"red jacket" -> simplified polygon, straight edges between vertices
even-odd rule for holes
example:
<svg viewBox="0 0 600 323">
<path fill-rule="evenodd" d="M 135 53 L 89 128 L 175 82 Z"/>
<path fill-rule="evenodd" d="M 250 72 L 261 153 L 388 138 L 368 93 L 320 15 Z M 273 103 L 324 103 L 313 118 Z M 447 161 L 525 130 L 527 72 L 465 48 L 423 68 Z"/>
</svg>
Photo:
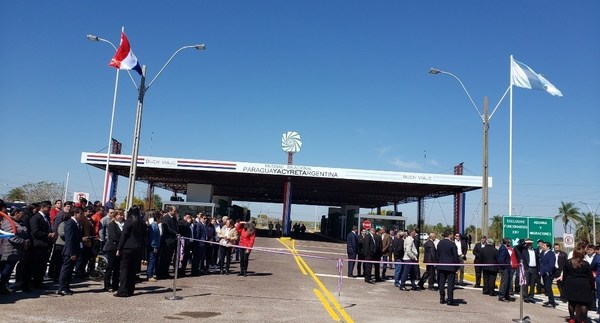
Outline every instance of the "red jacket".
<svg viewBox="0 0 600 323">
<path fill-rule="evenodd" d="M 241 246 L 251 248 L 253 247 L 255 240 L 255 232 L 251 234 L 249 233 L 244 229 L 243 230 L 243 225 L 240 221 L 240 223 L 236 223 L 235 226 L 236 229 L 240 235 L 239 246 Z"/>
</svg>

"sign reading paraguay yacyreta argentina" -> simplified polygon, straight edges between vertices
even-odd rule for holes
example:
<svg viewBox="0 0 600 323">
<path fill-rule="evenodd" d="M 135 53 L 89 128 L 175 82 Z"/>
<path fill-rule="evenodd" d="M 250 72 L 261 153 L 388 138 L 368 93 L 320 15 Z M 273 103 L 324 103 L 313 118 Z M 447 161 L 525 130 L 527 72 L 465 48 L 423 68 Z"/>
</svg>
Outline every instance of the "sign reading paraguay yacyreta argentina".
<svg viewBox="0 0 600 323">
<path fill-rule="evenodd" d="M 520 238 L 521 239 L 529 238 L 533 240 L 535 245 L 537 240 L 541 239 L 547 242 L 553 243 L 553 229 L 554 227 L 553 218 L 552 218 L 517 216 L 511 216 L 505 215 L 503 218 L 503 237 L 511 239 L 513 246 L 517 244 Z"/>
<path fill-rule="evenodd" d="M 474 187 L 481 187 L 482 179 L 478 176 L 462 176 L 443 174 L 398 172 L 390 171 L 370 170 L 294 165 L 257 163 L 209 160 L 198 160 L 149 156 L 138 156 L 137 167 L 145 168 L 175 169 L 235 173 L 258 174 L 269 175 L 324 178 L 390 182 L 435 185 L 444 185 Z M 81 163 L 101 165 L 106 165 L 107 155 L 99 153 L 82 153 Z M 129 166 L 131 162 L 131 155 L 110 155 L 110 164 L 116 166 Z M 488 186 L 492 186 L 491 176 L 488 180 Z"/>
</svg>

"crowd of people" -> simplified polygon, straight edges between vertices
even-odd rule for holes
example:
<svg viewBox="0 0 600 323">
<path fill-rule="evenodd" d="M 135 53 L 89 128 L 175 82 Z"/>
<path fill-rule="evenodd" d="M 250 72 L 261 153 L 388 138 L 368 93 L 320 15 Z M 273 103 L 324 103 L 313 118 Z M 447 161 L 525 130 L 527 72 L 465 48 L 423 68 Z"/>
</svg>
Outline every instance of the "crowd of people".
<svg viewBox="0 0 600 323">
<path fill-rule="evenodd" d="M 179 218 L 177 207 L 171 206 L 164 211 L 156 210 L 145 211 L 137 205 L 126 211 L 116 207 L 116 199 L 112 199 L 103 205 L 99 202 L 89 203 L 84 199 L 76 203 L 59 200 L 34 203 L 22 208 L 7 209 L 6 203 L 0 199 L 0 229 L 8 235 L 0 239 L 0 295 L 7 295 L 20 290 L 26 292 L 36 289 L 50 289 L 49 283 L 45 283 L 45 279 L 50 280 L 59 295 L 72 295 L 71 284 L 72 277 L 79 279 L 88 279 L 96 270 L 96 255 L 103 254 L 108 261 L 104 274 L 103 289 L 117 297 L 133 296 L 136 282 L 146 280 L 152 282 L 162 279 L 172 279 L 171 270 L 180 277 L 187 275 L 186 267 L 190 266 L 190 276 L 197 276 L 214 273 L 228 275 L 232 272 L 230 267 L 232 258 L 240 262 L 239 276 L 247 276 L 249 256 L 257 233 L 252 222 L 233 221 L 226 216 L 211 217 L 201 212 L 195 214 L 187 213 Z M 9 286 L 9 281 L 14 272 L 15 283 Z M 177 251 L 178 241 L 182 247 Z M 147 267 L 142 271 L 144 263 Z"/>
<path fill-rule="evenodd" d="M 514 248 L 510 239 L 502 239 L 498 245 L 490 238 L 482 236 L 480 241 L 475 244 L 472 250 L 474 256 L 475 282 L 473 287 L 482 289 L 482 294 L 497 297 L 497 301 L 506 302 L 516 301 L 514 295 L 522 292 L 524 301 L 530 303 L 538 302 L 534 295 L 544 293 L 548 300 L 541 305 L 551 308 L 557 307 L 556 297 L 553 292 L 553 282 L 557 285 L 560 294 L 559 299 L 568 304 L 571 319 L 575 322 L 584 322 L 589 308 L 597 311 L 600 302 L 600 277 L 593 274 L 600 269 L 600 246 L 594 246 L 582 241 L 569 255 L 561 250 L 560 244 L 538 240 L 536 248 L 531 238 L 520 239 Z M 420 240 L 418 230 L 404 231 L 382 228 L 363 229 L 359 234 L 358 227 L 354 226 L 352 231 L 347 234 L 348 277 L 364 277 L 365 282 L 371 284 L 387 280 L 386 269 L 393 269 L 394 286 L 402 291 L 423 290 L 427 282 L 427 289 L 439 292 L 441 304 L 456 306 L 464 301 L 454 299 L 453 291 L 456 285 L 466 285 L 464 278 L 465 262 L 470 245 L 468 237 L 451 231 L 445 231 L 440 241 L 435 233 L 430 233 L 428 238 L 423 244 Z M 422 260 L 426 267 L 422 275 L 418 266 L 422 244 Z M 500 278 L 500 286 L 496 288 L 498 274 Z M 408 283 L 412 289 L 406 288 Z"/>
</svg>

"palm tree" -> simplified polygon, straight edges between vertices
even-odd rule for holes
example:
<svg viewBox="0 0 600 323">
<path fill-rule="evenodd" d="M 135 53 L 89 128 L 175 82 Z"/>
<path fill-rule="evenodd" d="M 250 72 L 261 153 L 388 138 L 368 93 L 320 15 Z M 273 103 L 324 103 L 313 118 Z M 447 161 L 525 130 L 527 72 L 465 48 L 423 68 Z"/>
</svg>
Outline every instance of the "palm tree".
<svg viewBox="0 0 600 323">
<path fill-rule="evenodd" d="M 592 241 L 593 234 L 592 229 L 594 225 L 593 222 L 596 221 L 596 227 L 600 227 L 600 223 L 597 217 L 591 212 L 590 212 L 580 214 L 580 219 L 576 226 L 575 239 L 578 241 L 584 240 L 588 241 Z"/>
<path fill-rule="evenodd" d="M 573 202 L 566 203 L 561 200 L 561 206 L 558 208 L 559 214 L 554 217 L 555 220 L 562 219 L 563 224 L 564 232 L 567 232 L 567 225 L 571 222 L 577 222 L 575 223 L 581 222 L 580 212 L 579 208 L 575 207 Z"/>
<path fill-rule="evenodd" d="M 489 235 L 494 238 L 496 239 L 500 239 L 502 238 L 503 226 L 503 217 L 499 215 L 497 215 L 492 217 L 491 222 Z"/>
</svg>

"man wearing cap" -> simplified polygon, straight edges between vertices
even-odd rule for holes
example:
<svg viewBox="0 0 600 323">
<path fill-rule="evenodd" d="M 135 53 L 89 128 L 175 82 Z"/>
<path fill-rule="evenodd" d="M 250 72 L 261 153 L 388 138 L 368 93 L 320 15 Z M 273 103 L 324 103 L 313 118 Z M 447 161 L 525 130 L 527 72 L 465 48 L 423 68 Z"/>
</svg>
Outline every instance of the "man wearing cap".
<svg viewBox="0 0 600 323">
<path fill-rule="evenodd" d="M 535 303 L 534 295 L 535 289 L 535 284 L 537 279 L 539 266 L 539 254 L 536 249 L 533 249 L 533 241 L 528 237 L 523 244 L 519 244 L 517 247 L 519 250 L 521 255 L 526 277 L 527 287 L 528 287 L 527 294 L 528 295 L 524 295 L 524 301 L 527 302 Z"/>
<path fill-rule="evenodd" d="M 485 247 L 487 239 L 485 235 L 481 237 L 481 241 L 475 245 L 473 249 L 473 253 L 475 257 L 474 261 L 475 267 L 476 279 L 474 287 L 477 288 L 481 288 L 481 284 L 480 286 L 482 275 L 482 267 L 476 265 L 481 263 L 481 250 Z"/>
</svg>

